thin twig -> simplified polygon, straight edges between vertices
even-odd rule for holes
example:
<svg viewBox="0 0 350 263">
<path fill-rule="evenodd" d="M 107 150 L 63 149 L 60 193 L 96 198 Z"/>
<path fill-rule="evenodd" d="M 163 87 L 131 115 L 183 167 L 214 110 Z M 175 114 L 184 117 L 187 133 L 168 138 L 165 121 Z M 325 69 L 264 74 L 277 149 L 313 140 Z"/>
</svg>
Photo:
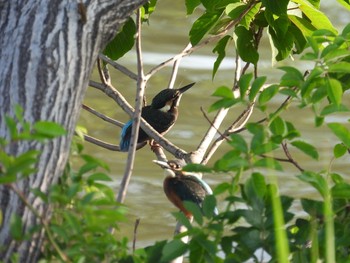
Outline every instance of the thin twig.
<svg viewBox="0 0 350 263">
<path fill-rule="evenodd" d="M 119 145 L 111 144 L 103 141 L 99 139 L 93 137 L 86 134 L 84 134 L 84 140 L 88 142 L 96 145 L 109 150 L 114 151 L 120 151 Z M 148 142 L 142 142 L 144 143 L 140 143 L 137 145 L 137 149 L 140 149 L 144 147 L 147 143 Z"/>
<path fill-rule="evenodd" d="M 140 218 L 137 218 L 135 222 L 134 229 L 133 244 L 132 249 L 133 247 L 133 253 L 135 252 L 136 248 L 137 232 L 138 227 L 140 222 Z"/>
<path fill-rule="evenodd" d="M 281 144 L 283 149 L 285 153 L 285 154 L 290 162 L 291 163 L 298 169 L 302 172 L 304 171 L 304 169 L 300 167 L 300 166 L 293 158 L 290 153 L 288 149 L 287 143 L 286 142 L 282 142 L 282 144 Z"/>
<path fill-rule="evenodd" d="M 82 104 L 82 108 L 87 111 L 98 117 L 107 122 L 117 126 L 119 127 L 123 127 L 124 125 L 124 123 L 111 118 L 103 114 L 88 106 L 84 104 Z"/>
<path fill-rule="evenodd" d="M 130 78 L 134 80 L 137 80 L 138 77 L 137 74 L 134 73 L 125 67 L 112 60 L 106 56 L 100 53 L 99 56 L 99 58 L 108 63 L 113 67 L 121 72 Z"/>
<path fill-rule="evenodd" d="M 205 118 L 209 123 L 216 131 L 220 136 L 228 141 L 230 141 L 230 139 L 222 133 L 216 128 L 214 124 L 209 118 L 205 112 L 203 108 L 204 107 L 200 107 L 202 113 Z"/>
</svg>

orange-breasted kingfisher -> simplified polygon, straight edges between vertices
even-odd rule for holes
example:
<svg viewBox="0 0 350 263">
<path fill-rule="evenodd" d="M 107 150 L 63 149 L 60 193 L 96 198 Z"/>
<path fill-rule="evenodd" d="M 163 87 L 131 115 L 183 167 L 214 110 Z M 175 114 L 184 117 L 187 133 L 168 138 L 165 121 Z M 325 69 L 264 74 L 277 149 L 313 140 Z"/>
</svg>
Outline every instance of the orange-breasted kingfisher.
<svg viewBox="0 0 350 263">
<path fill-rule="evenodd" d="M 142 108 L 141 117 L 151 125 L 156 131 L 162 135 L 166 134 L 174 124 L 177 119 L 178 113 L 178 108 L 182 94 L 193 86 L 196 83 L 192 83 L 179 89 L 167 89 L 163 90 L 156 95 L 153 99 L 151 105 L 146 106 Z M 123 126 L 121 133 L 120 147 L 120 151 L 126 152 L 129 148 L 130 144 L 132 127 L 132 119 Z M 140 127 L 137 143 L 141 143 L 151 139 Z"/>
<path fill-rule="evenodd" d="M 187 164 L 182 160 L 177 159 L 175 160 L 171 160 L 167 162 L 155 160 L 152 161 L 157 164 L 164 169 L 166 177 L 163 183 L 164 192 L 169 200 L 171 202 L 184 213 L 187 218 L 191 218 L 192 215 L 191 212 L 186 209 L 184 205 L 184 201 L 192 202 L 199 206 L 202 210 L 202 204 L 206 195 L 211 195 L 213 193 L 210 187 L 204 180 L 199 177 L 194 173 L 183 171 L 182 167 Z M 216 207 L 213 214 L 219 214 Z"/>
</svg>

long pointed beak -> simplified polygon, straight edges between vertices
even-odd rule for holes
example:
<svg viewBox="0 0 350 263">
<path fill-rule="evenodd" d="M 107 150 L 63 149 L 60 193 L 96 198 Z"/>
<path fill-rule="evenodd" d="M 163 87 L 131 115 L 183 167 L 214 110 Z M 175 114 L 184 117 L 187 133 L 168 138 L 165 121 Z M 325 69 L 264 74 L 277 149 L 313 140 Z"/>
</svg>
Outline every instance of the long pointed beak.
<svg viewBox="0 0 350 263">
<path fill-rule="evenodd" d="M 196 82 L 189 84 L 179 89 L 178 89 L 181 95 L 183 93 L 192 87 L 195 83 Z"/>
<path fill-rule="evenodd" d="M 170 167 L 167 162 L 157 160 L 153 160 L 153 162 L 161 167 L 161 168 L 166 169 L 170 169 Z"/>
</svg>

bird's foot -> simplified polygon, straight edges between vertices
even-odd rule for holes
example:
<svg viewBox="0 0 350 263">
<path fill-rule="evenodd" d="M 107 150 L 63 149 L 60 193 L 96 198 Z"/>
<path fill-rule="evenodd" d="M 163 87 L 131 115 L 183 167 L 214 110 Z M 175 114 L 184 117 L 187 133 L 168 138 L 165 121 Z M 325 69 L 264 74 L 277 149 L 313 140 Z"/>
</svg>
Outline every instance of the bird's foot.
<svg viewBox="0 0 350 263">
<path fill-rule="evenodd" d="M 150 140 L 149 144 L 151 148 L 152 151 L 154 152 L 158 150 L 161 146 L 156 142 L 154 140 Z"/>
</svg>

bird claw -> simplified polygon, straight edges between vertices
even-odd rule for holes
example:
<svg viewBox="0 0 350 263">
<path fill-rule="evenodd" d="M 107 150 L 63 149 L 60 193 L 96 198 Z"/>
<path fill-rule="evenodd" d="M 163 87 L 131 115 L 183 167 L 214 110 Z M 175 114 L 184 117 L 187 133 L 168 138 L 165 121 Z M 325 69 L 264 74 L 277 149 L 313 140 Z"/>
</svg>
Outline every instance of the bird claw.
<svg viewBox="0 0 350 263">
<path fill-rule="evenodd" d="M 154 152 L 158 150 L 161 146 L 156 142 L 154 140 L 150 140 L 149 144 L 151 148 L 152 151 Z"/>
</svg>

